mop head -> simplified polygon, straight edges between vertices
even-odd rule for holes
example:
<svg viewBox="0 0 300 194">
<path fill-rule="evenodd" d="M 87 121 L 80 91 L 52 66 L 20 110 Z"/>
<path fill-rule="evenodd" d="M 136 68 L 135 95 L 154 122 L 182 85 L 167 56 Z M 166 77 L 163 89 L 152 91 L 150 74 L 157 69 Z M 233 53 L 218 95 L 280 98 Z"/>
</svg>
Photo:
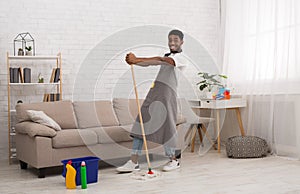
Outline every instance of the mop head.
<svg viewBox="0 0 300 194">
<path fill-rule="evenodd" d="M 131 174 L 130 175 L 131 178 L 138 180 L 142 180 L 146 181 L 147 180 L 151 180 L 156 178 L 161 177 L 162 173 L 161 175 L 161 172 L 153 170 L 148 170 L 150 171 L 142 171 L 134 172 Z"/>
</svg>

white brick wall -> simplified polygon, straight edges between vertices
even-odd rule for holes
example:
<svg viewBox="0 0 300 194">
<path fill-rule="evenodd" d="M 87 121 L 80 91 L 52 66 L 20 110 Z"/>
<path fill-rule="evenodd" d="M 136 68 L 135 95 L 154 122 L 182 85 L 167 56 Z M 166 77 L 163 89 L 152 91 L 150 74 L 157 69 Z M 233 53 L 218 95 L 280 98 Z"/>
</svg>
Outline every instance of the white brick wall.
<svg viewBox="0 0 300 194">
<path fill-rule="evenodd" d="M 219 45 L 219 13 L 218 0 L 201 0 L 197 1 L 183 0 L 164 1 L 136 0 L 117 1 L 117 0 L 85 1 L 63 0 L 42 1 L 38 0 L 25 1 L 9 0 L 0 0 L 0 7 L 0 90 L 0 118 L 1 122 L 0 135 L 0 159 L 7 159 L 7 120 L 6 59 L 4 54 L 8 51 L 13 54 L 13 39 L 19 33 L 29 31 L 36 41 L 36 55 L 53 55 L 61 51 L 63 59 L 63 89 L 64 99 L 72 99 L 73 89 L 77 74 L 85 59 L 93 48 L 119 32 L 134 27 L 147 25 L 162 26 L 162 30 L 176 28 L 183 30 L 186 35 L 194 38 L 206 48 L 216 62 L 217 61 Z M 116 44 L 107 44 L 101 49 L 103 56 L 102 61 L 94 61 L 94 68 L 106 58 L 111 59 L 104 69 L 103 74 L 96 76 L 99 81 L 91 80 L 91 75 L 86 75 L 85 79 L 97 84 L 91 86 L 87 85 L 82 85 L 78 88 L 94 91 L 93 98 L 99 99 L 115 97 L 125 94 L 132 86 L 129 66 L 124 65 L 124 57 L 126 52 L 133 50 L 139 55 L 148 56 L 162 53 L 167 50 L 162 47 L 158 48 L 153 46 L 140 47 L 117 53 Z M 157 68 L 153 67 L 146 69 L 135 68 L 138 83 L 144 83 L 139 87 L 142 98 L 145 94 L 150 83 L 144 79 L 154 79 Z M 195 73 L 199 68 L 191 67 L 186 71 L 186 76 L 191 83 L 195 82 Z M 163 34 L 153 31 L 153 37 L 164 40 L 160 46 L 166 46 L 167 30 Z M 190 44 L 186 40 L 184 49 L 194 55 L 201 55 L 200 50 L 186 47 Z M 42 96 L 35 99 L 31 97 L 22 97 L 25 93 L 21 91 L 19 95 L 26 100 L 41 100 Z M 200 58 L 204 60 L 195 62 L 205 64 L 210 63 L 210 59 Z M 119 39 L 120 46 L 126 46 L 126 40 Z M 90 95 L 80 95 L 79 99 L 90 99 Z M 134 39 L 139 40 L 140 36 L 134 35 Z M 140 39 L 141 45 L 144 40 Z M 37 90 L 38 94 L 43 92 Z"/>
</svg>

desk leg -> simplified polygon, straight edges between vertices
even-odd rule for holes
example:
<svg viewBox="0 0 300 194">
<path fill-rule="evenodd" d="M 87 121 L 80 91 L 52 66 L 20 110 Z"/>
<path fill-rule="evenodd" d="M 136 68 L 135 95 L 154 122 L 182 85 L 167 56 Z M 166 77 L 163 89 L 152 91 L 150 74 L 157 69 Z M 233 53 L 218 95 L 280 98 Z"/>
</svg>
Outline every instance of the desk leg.
<svg viewBox="0 0 300 194">
<path fill-rule="evenodd" d="M 242 136 L 245 136 L 245 131 L 244 130 L 242 121 L 240 112 L 239 108 L 235 108 L 238 121 L 240 130 Z"/>
<path fill-rule="evenodd" d="M 218 149 L 218 153 L 220 153 L 220 148 L 221 150 L 220 145 L 220 110 L 217 109 L 216 112 L 216 117 L 217 131 L 217 139 Z"/>
<path fill-rule="evenodd" d="M 191 152 L 194 152 L 195 142 L 196 135 L 196 131 L 197 129 L 195 124 L 193 124 L 192 130 L 192 134 L 191 138 L 192 136 L 191 143 Z"/>
</svg>

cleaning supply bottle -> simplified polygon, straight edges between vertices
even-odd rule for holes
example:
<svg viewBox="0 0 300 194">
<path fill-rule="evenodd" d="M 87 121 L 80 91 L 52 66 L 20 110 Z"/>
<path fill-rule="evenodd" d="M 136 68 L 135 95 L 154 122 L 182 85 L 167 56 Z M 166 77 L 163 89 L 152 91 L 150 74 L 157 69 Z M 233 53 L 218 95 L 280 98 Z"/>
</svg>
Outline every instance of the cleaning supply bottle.
<svg viewBox="0 0 300 194">
<path fill-rule="evenodd" d="M 87 187 L 87 181 L 86 166 L 85 161 L 82 161 L 81 164 L 81 187 L 82 189 L 86 189 Z"/>
<path fill-rule="evenodd" d="M 71 165 L 71 161 L 69 161 L 66 165 L 67 172 L 66 173 L 66 188 L 69 189 L 76 189 L 76 172 L 75 168 Z"/>
</svg>

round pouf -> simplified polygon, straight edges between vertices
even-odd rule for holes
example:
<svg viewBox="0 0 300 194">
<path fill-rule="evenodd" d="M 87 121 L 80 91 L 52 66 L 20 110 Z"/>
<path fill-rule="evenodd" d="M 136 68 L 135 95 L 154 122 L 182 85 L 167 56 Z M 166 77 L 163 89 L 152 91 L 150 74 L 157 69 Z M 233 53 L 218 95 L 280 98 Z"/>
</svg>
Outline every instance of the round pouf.
<svg viewBox="0 0 300 194">
<path fill-rule="evenodd" d="M 226 148 L 227 156 L 230 158 L 257 158 L 266 156 L 268 151 L 268 146 L 267 141 L 263 139 L 255 136 L 235 136 L 228 138 L 228 139 L 226 143 Z"/>
</svg>

